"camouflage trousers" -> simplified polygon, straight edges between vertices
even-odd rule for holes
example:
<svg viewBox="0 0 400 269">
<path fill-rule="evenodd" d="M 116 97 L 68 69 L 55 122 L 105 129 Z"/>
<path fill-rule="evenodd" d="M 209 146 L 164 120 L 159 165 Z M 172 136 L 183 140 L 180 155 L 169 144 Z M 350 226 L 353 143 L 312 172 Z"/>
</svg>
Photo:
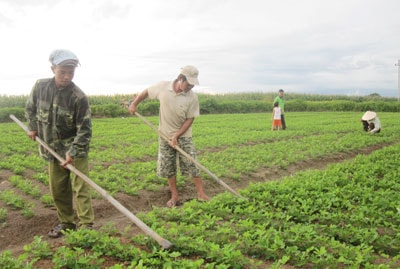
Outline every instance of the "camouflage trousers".
<svg viewBox="0 0 400 269">
<path fill-rule="evenodd" d="M 79 225 L 88 225 L 93 224 L 94 218 L 94 212 L 92 207 L 91 188 L 86 182 L 68 170 L 62 167 L 57 160 L 49 161 L 49 181 L 50 189 L 57 211 L 58 218 L 61 223 L 68 225 L 74 224 L 73 194 L 75 191 L 76 199 L 76 209 L 79 220 Z M 74 167 L 86 175 L 88 175 L 88 158 L 76 158 L 74 161 Z"/>
<path fill-rule="evenodd" d="M 199 168 L 196 165 L 170 146 L 167 141 L 159 137 L 159 148 L 158 153 L 157 172 L 157 176 L 165 178 L 169 178 L 176 177 L 177 173 L 177 168 L 179 168 L 180 172 L 183 176 L 200 177 L 201 175 Z M 178 146 L 189 155 L 195 160 L 197 155 L 195 147 L 191 137 L 180 137 L 178 140 Z"/>
</svg>

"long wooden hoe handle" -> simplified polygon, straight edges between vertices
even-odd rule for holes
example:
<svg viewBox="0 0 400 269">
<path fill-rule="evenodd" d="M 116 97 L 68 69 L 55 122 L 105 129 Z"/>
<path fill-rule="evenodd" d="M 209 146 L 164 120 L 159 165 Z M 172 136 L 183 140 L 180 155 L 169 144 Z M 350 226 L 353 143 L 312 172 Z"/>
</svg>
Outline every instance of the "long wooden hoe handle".
<svg viewBox="0 0 400 269">
<path fill-rule="evenodd" d="M 177 145 L 176 144 L 175 149 L 178 151 L 183 155 L 189 160 L 195 164 L 198 168 L 202 170 L 206 173 L 218 183 L 224 187 L 226 189 L 235 195 L 241 198 L 246 199 L 248 199 L 242 196 L 234 190 L 205 167 L 198 162 L 198 161 L 188 154 Z M 161 131 L 157 129 L 154 125 L 141 115 L 137 112 L 135 112 L 135 115 L 141 119 L 149 126 L 161 136 L 164 140 L 168 142 L 169 138 Z"/>
<path fill-rule="evenodd" d="M 73 173 L 81 178 L 99 193 L 105 198 L 117 209 L 132 221 L 143 231 L 148 235 L 158 242 L 160 246 L 166 249 L 170 248 L 173 244 L 160 236 L 133 214 L 116 200 L 103 189 L 95 183 L 88 177 L 84 174 L 78 170 L 72 165 L 68 164 L 66 167 Z M 56 159 L 62 163 L 66 161 L 59 155 L 42 140 L 36 136 L 35 140 L 53 155 Z M 23 129 L 28 133 L 29 131 L 27 127 L 13 115 L 10 115 L 10 118 L 14 121 Z"/>
</svg>

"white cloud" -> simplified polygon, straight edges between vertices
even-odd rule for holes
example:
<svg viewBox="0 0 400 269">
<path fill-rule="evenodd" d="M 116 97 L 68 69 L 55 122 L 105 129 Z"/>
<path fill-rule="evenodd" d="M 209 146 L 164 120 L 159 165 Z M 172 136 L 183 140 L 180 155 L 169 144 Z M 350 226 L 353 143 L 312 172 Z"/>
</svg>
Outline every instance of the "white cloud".
<svg viewBox="0 0 400 269">
<path fill-rule="evenodd" d="M 180 67 L 190 63 L 199 67 L 202 90 L 213 90 L 221 92 L 240 91 L 275 91 L 279 88 L 285 88 L 287 92 L 307 92 L 334 93 L 340 90 L 347 93 L 362 93 L 379 92 L 395 96 L 397 85 L 397 69 L 394 65 L 400 57 L 400 44 L 398 13 L 400 2 L 393 0 L 351 0 L 347 1 L 309 0 L 298 1 L 292 0 L 271 1 L 259 0 L 223 0 L 219 1 L 203 0 L 186 1 L 182 0 L 114 1 L 105 0 L 91 1 L 80 0 L 40 1 L 9 0 L 0 2 L 0 29 L 2 36 L 0 75 L 0 94 L 28 94 L 36 78 L 51 76 L 47 57 L 54 48 L 66 48 L 75 52 L 83 63 L 76 73 L 75 82 L 89 94 L 134 93 L 155 82 L 176 78 Z"/>
</svg>

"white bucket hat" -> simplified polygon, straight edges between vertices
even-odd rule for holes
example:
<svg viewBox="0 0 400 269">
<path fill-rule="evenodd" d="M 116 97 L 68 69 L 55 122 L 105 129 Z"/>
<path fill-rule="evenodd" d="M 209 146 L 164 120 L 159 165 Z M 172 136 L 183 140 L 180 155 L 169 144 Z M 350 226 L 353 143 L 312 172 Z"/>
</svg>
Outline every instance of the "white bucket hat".
<svg viewBox="0 0 400 269">
<path fill-rule="evenodd" d="M 362 117 L 362 120 L 367 121 L 374 119 L 376 116 L 376 112 L 371 111 L 367 111 L 367 113 L 366 111 Z"/>
</svg>

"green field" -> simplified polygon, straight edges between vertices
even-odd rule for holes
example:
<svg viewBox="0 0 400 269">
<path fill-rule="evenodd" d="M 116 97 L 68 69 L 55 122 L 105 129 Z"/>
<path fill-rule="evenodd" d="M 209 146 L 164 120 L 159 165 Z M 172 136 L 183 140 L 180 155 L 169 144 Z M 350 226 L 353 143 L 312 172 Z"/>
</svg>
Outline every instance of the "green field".
<svg viewBox="0 0 400 269">
<path fill-rule="evenodd" d="M 193 128 L 194 141 L 198 150 L 198 161 L 249 200 L 242 200 L 221 188 L 212 178 L 204 174 L 206 190 L 214 197 L 207 204 L 192 200 L 174 209 L 165 208 L 162 203 L 154 203 L 151 210 L 137 210 L 140 219 L 162 236 L 174 244 L 173 250 L 163 250 L 154 240 L 139 232 L 129 236 L 110 228 L 73 232 L 64 237 L 63 245 L 55 247 L 47 238 L 36 237 L 29 242 L 19 259 L 4 247 L 0 255 L 0 267 L 6 263 L 16 265 L 30 263 L 32 267 L 41 262 L 55 267 L 82 268 L 91 264 L 95 268 L 125 268 L 301 268 L 396 268 L 400 266 L 400 185 L 399 154 L 400 122 L 399 113 L 378 112 L 382 125 L 382 133 L 369 135 L 362 131 L 360 112 L 286 112 L 288 130 L 271 132 L 271 117 L 269 113 L 204 115 L 195 120 Z M 162 199 L 166 186 L 166 181 L 157 177 L 155 172 L 157 156 L 157 134 L 137 117 L 94 119 L 90 159 L 91 165 L 90 178 L 116 197 L 126 196 L 144 200 L 142 195 L 152 193 Z M 38 218 L 38 207 L 52 206 L 46 188 L 47 184 L 46 163 L 37 156 L 37 145 L 28 139 L 21 128 L 12 123 L 2 123 L 1 129 L 0 171 L 3 175 L 0 186 L 0 223 L 3 229 L 10 229 L 13 223 L 10 217 L 19 214 L 27 219 Z M 190 179 L 178 177 L 179 190 L 187 196 L 193 196 Z M 148 118 L 155 126 L 159 119 L 153 116 Z"/>
</svg>

